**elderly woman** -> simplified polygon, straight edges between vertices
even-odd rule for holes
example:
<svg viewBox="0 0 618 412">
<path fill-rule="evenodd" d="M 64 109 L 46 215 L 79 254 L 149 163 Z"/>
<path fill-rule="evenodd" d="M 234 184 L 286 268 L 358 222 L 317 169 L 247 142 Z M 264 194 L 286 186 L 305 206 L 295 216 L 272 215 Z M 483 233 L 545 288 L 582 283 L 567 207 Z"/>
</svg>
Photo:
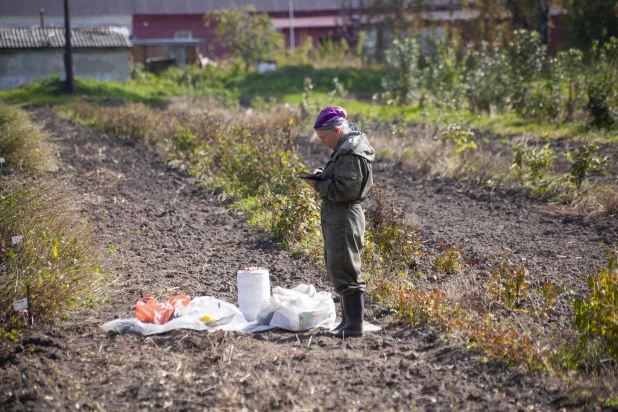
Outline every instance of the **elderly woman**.
<svg viewBox="0 0 618 412">
<path fill-rule="evenodd" d="M 361 277 L 361 253 L 365 228 L 365 218 L 361 203 L 371 190 L 373 183 L 371 163 L 375 153 L 364 134 L 353 124 L 348 123 L 346 111 L 340 107 L 326 107 L 321 111 L 316 120 L 314 128 L 323 145 L 334 151 L 324 169 L 316 169 L 312 174 L 319 176 L 318 180 L 306 180 L 322 197 L 321 222 L 324 244 L 324 256 L 328 276 L 336 291 L 341 297 L 343 320 L 334 331 L 337 337 L 363 336 L 363 315 L 364 309 L 363 296 L 365 284 Z"/>
</svg>

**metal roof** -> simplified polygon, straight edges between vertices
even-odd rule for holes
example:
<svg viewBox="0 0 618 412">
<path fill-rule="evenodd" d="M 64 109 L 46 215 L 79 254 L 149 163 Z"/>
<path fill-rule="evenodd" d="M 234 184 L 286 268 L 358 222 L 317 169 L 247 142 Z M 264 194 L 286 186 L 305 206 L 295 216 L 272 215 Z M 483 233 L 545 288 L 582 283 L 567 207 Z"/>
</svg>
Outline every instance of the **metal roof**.
<svg viewBox="0 0 618 412">
<path fill-rule="evenodd" d="M 71 15 L 124 15 L 147 14 L 202 14 L 230 8 L 235 5 L 240 6 L 253 5 L 257 12 L 288 12 L 288 0 L 256 0 L 252 1 L 244 0 L 71 0 Z M 39 15 L 40 9 L 44 8 L 44 13 L 48 15 L 64 15 L 63 2 L 59 0 L 1 0 L 0 5 L 0 16 L 8 16 Z M 341 10 L 344 0 L 294 0 L 294 8 L 295 12 L 312 11 L 328 11 Z M 351 4 L 354 8 L 359 6 L 361 0 L 351 0 Z M 436 2 L 443 2 L 447 0 L 432 0 Z"/>
<path fill-rule="evenodd" d="M 65 34 L 63 28 L 11 28 L 9 29 L 0 29 L 0 49 L 31 49 L 54 48 L 65 48 Z M 114 27 L 103 27 L 99 28 L 73 28 L 71 31 L 71 44 L 73 48 L 130 48 L 132 44 L 128 34 L 125 29 Z"/>
</svg>

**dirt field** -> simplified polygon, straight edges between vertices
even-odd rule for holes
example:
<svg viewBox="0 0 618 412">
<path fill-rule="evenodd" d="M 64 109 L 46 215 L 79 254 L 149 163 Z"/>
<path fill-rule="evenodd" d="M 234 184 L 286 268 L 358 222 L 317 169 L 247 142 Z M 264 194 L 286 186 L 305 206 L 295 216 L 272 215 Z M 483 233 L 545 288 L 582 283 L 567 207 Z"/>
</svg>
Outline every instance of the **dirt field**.
<svg viewBox="0 0 618 412">
<path fill-rule="evenodd" d="M 360 340 L 338 341 L 321 332 L 293 333 L 274 331 L 251 335 L 181 331 L 148 338 L 104 334 L 99 325 L 114 318 L 131 316 L 137 299 L 144 296 L 168 297 L 175 294 L 210 295 L 236 303 L 236 270 L 246 266 L 269 266 L 273 286 L 293 287 L 302 282 L 330 291 L 325 275 L 303 258 L 293 258 L 276 247 L 269 237 L 248 226 L 241 215 L 226 208 L 228 204 L 209 191 L 198 188 L 190 178 L 166 167 L 162 159 L 143 145 L 88 129 L 54 115 L 50 108 L 30 108 L 30 115 L 56 141 L 62 166 L 54 178 L 74 192 L 95 224 L 95 234 L 103 245 L 119 249 L 111 256 L 118 278 L 112 286 L 111 300 L 91 311 L 82 311 L 52 327 L 35 327 L 21 343 L 0 351 L 1 410 L 97 409 L 106 411 L 159 409 L 178 410 L 534 410 L 587 409 L 580 398 L 572 396 L 562 381 L 515 367 L 508 368 L 486 361 L 482 353 L 468 351 L 457 338 L 448 339 L 427 327 L 407 328 L 380 307 L 368 301 L 369 320 L 385 328 Z M 573 289 L 580 290 L 583 284 L 578 275 L 604 263 L 600 241 L 610 242 L 618 238 L 618 223 L 615 218 L 588 219 L 532 202 L 517 194 L 496 193 L 446 180 L 423 180 L 393 164 L 375 164 L 376 180 L 396 194 L 398 203 L 408 215 L 417 215 L 423 240 L 430 246 L 442 242 L 463 244 L 467 256 L 482 262 L 503 247 L 509 247 L 516 256 L 527 258 L 533 277 L 563 279 Z M 320 166 L 328 155 L 317 146 L 300 145 L 309 166 Z"/>
</svg>

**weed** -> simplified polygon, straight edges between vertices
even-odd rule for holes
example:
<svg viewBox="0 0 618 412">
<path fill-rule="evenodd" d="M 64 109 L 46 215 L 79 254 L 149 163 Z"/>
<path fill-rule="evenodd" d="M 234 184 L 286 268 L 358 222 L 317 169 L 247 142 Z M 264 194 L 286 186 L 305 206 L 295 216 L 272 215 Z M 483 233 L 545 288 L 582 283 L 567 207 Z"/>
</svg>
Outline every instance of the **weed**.
<svg viewBox="0 0 618 412">
<path fill-rule="evenodd" d="M 495 297 L 500 302 L 504 302 L 508 308 L 513 308 L 527 298 L 527 290 L 529 287 L 529 273 L 527 268 L 523 265 L 519 265 L 514 262 L 514 258 L 507 250 L 503 250 L 501 256 L 495 259 L 494 267 L 491 274 L 494 281 L 500 286 Z"/>
</svg>

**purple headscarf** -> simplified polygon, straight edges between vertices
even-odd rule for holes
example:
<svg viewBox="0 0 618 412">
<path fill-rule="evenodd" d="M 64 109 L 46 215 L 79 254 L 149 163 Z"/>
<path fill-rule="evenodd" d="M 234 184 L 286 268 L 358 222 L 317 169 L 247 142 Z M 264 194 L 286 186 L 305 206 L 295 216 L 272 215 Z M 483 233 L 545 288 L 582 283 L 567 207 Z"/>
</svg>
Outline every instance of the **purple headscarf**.
<svg viewBox="0 0 618 412">
<path fill-rule="evenodd" d="M 334 106 L 334 107 L 329 106 L 324 108 L 319 114 L 317 118 L 313 127 L 316 130 L 329 130 L 336 126 L 340 126 L 347 122 L 347 114 L 346 110 L 341 107 Z"/>
</svg>

